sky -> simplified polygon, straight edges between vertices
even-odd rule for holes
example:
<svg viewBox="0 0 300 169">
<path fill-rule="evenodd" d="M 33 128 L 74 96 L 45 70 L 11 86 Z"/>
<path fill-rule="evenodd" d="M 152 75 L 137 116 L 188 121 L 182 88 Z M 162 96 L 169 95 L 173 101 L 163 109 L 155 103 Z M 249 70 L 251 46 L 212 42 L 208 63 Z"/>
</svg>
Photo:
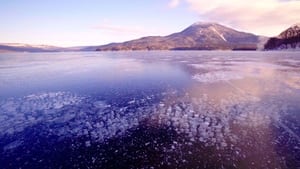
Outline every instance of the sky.
<svg viewBox="0 0 300 169">
<path fill-rule="evenodd" d="M 47 1 L 35 0 L 0 0 L 0 43 L 14 43 L 41 44 L 67 47 L 72 46 L 99 45 L 114 42 L 120 42 L 145 36 L 166 35 L 182 30 L 195 22 L 216 22 L 241 31 L 254 33 L 260 35 L 275 36 L 285 29 L 292 25 L 300 22 L 300 0 L 196 0 L 104 0 L 51 0 Z"/>
</svg>

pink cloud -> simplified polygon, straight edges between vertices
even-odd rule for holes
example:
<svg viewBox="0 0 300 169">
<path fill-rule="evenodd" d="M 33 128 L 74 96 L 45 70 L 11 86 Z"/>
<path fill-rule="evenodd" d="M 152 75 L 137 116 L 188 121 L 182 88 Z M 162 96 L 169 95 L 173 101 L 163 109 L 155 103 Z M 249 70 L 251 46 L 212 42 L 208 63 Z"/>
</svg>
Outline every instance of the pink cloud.
<svg viewBox="0 0 300 169">
<path fill-rule="evenodd" d="M 180 3 L 180 0 L 171 0 L 168 5 L 169 8 L 173 8 L 177 7 Z"/>
<path fill-rule="evenodd" d="M 208 1 L 204 0 L 180 0 L 186 2 L 189 6 L 191 11 L 197 13 L 202 20 L 218 22 L 223 24 L 228 25 L 241 30 L 252 32 L 258 34 L 273 36 L 278 34 L 285 29 L 290 26 L 296 23 L 300 22 L 300 17 L 299 13 L 300 9 L 300 1 L 265 0 L 253 0 L 249 1 L 233 0 L 212 0 Z"/>
<path fill-rule="evenodd" d="M 113 25 L 107 24 L 102 24 L 94 27 L 93 28 L 95 29 L 107 31 L 117 33 L 121 33 L 138 34 L 144 33 L 147 31 L 141 27 L 135 26 L 132 27 L 128 26 Z"/>
</svg>

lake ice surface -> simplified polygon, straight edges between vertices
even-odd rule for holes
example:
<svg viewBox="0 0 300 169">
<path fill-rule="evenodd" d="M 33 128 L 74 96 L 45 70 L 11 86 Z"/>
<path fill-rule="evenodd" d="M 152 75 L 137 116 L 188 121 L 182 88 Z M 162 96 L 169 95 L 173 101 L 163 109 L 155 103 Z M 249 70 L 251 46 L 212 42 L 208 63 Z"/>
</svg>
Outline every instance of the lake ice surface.
<svg viewBox="0 0 300 169">
<path fill-rule="evenodd" d="M 95 52 L 61 53 L 21 53 L 0 55 L 0 167 L 5 168 L 300 168 L 300 52 L 235 52 L 177 51 L 162 51 L 160 52 Z"/>
</svg>

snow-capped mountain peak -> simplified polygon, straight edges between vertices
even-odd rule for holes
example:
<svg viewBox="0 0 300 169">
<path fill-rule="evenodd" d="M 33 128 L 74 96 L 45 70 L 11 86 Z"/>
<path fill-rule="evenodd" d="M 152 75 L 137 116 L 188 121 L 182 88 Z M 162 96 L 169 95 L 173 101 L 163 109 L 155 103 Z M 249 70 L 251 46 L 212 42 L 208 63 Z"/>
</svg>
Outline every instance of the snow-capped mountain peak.
<svg viewBox="0 0 300 169">
<path fill-rule="evenodd" d="M 190 26 L 213 26 L 218 24 L 214 22 L 206 22 L 198 21 L 200 22 L 196 22 Z"/>
<path fill-rule="evenodd" d="M 223 50 L 256 50 L 259 37 L 253 34 L 249 33 L 241 32 L 214 22 L 196 22 L 185 29 L 179 32 L 174 33 L 167 36 L 145 37 L 137 39 L 123 43 L 114 43 L 100 46 L 96 49 L 99 51 L 114 50 L 216 50 L 214 49 Z"/>
</svg>

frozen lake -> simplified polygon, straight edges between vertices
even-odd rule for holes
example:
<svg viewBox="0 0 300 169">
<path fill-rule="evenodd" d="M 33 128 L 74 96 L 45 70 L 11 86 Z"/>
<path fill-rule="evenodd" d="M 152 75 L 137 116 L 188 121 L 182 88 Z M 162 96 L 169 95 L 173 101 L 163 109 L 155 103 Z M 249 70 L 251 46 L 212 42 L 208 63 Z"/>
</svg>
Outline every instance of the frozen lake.
<svg viewBox="0 0 300 169">
<path fill-rule="evenodd" d="M 42 168 L 174 168 L 300 168 L 300 52 L 254 52 L 162 51 L 158 52 L 101 52 L 55 53 L 32 53 L 0 54 L 0 165 L 2 169 L 19 168 L 25 169 Z"/>
</svg>

